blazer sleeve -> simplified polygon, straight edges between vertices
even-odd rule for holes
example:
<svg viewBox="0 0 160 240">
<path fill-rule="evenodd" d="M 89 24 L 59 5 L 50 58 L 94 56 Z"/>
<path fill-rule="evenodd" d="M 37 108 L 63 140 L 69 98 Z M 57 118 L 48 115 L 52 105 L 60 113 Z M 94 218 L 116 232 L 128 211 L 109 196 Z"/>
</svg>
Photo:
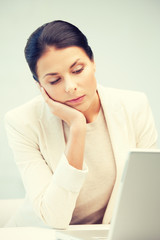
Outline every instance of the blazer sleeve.
<svg viewBox="0 0 160 240">
<path fill-rule="evenodd" d="M 135 112 L 134 118 L 134 122 L 136 138 L 136 147 L 139 148 L 157 148 L 157 133 L 153 116 L 148 100 L 145 94 L 142 93 L 141 95 L 141 99 L 138 103 L 137 105 L 137 109 Z"/>
<path fill-rule="evenodd" d="M 64 154 L 62 154 L 61 158 L 57 167 L 53 174 L 51 170 L 47 164 L 40 151 L 36 134 L 33 134 L 33 126 L 29 128 L 23 126 L 23 124 L 12 114 L 8 113 L 5 117 L 5 124 L 7 132 L 9 143 L 13 151 L 14 157 L 17 165 L 20 171 L 25 189 L 32 203 L 34 209 L 37 215 L 49 226 L 53 228 L 66 229 L 70 222 L 80 190 L 84 182 L 87 171 L 88 171 L 85 165 L 83 170 L 79 170 L 72 167 L 68 162 Z"/>
</svg>

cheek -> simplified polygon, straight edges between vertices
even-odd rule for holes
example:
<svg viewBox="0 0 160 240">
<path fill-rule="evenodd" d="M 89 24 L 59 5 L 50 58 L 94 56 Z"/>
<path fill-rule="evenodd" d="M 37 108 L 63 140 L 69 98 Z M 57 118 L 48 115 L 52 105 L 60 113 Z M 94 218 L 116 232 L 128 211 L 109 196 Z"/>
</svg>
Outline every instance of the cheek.
<svg viewBox="0 0 160 240">
<path fill-rule="evenodd" d="M 63 95 L 62 91 L 60 90 L 62 89 L 55 86 L 46 86 L 45 89 L 50 97 L 54 100 L 57 101 L 61 101 L 59 102 L 63 101 L 62 97 Z"/>
<path fill-rule="evenodd" d="M 90 88 L 88 89 L 93 89 L 97 87 L 97 85 L 95 75 L 93 71 L 90 71 L 87 75 L 85 79 L 85 83 L 86 87 Z"/>
</svg>

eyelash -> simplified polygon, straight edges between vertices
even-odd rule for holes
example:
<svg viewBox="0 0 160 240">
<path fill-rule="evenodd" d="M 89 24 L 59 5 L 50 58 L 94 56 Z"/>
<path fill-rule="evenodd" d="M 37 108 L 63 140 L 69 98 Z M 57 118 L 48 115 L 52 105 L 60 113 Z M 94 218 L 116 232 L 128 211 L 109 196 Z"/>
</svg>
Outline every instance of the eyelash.
<svg viewBox="0 0 160 240">
<path fill-rule="evenodd" d="M 84 67 L 81 68 L 81 69 L 71 72 L 74 74 L 80 74 L 84 69 Z M 52 85 L 53 85 L 57 83 L 58 83 L 61 78 L 58 78 L 58 79 L 52 82 L 49 83 Z"/>
<path fill-rule="evenodd" d="M 72 72 L 76 74 L 83 72 L 82 71 L 84 70 L 83 66 L 81 69 L 74 71 Z"/>
<path fill-rule="evenodd" d="M 58 79 L 52 82 L 49 83 L 52 85 L 53 85 L 57 83 L 59 83 L 57 82 L 61 79 L 59 77 Z"/>
</svg>

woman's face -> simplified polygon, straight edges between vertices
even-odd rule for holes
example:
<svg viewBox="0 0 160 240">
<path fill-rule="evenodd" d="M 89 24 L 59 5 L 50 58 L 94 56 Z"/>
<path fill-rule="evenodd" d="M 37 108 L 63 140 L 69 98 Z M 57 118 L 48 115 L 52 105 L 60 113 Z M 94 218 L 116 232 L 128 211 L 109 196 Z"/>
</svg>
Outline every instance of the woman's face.
<svg viewBox="0 0 160 240">
<path fill-rule="evenodd" d="M 74 46 L 61 49 L 57 49 L 51 46 L 47 50 L 40 58 L 37 63 L 37 73 L 40 84 L 46 91 L 51 98 L 57 101 L 70 106 L 82 112 L 89 110 L 89 108 L 94 106 L 98 100 L 97 93 L 96 91 L 97 87 L 95 76 L 95 66 L 94 61 L 90 60 L 85 51 L 81 48 Z"/>
</svg>

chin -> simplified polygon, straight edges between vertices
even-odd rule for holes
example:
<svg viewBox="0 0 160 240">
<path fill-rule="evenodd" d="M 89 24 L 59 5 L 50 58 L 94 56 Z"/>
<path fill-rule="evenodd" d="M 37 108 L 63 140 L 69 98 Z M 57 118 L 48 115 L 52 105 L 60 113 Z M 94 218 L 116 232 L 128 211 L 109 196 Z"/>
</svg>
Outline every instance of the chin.
<svg viewBox="0 0 160 240">
<path fill-rule="evenodd" d="M 88 104 L 81 104 L 83 105 L 75 106 L 74 108 L 82 113 L 84 113 L 89 109 L 90 105 Z"/>
</svg>

